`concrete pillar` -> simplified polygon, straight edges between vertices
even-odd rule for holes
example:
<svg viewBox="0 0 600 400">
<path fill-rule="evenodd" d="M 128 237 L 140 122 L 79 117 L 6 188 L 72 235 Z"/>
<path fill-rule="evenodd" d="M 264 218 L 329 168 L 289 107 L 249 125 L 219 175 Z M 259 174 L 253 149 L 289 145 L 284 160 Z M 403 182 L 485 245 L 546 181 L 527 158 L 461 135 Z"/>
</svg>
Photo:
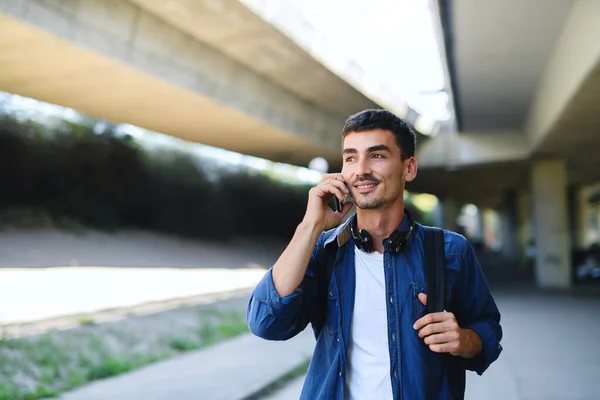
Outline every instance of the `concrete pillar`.
<svg viewBox="0 0 600 400">
<path fill-rule="evenodd" d="M 477 235 L 476 237 L 479 242 L 482 243 L 484 242 L 484 225 L 483 210 L 482 208 L 478 208 L 477 217 L 476 215 L 477 227 Z"/>
<path fill-rule="evenodd" d="M 455 231 L 457 227 L 456 222 L 458 215 L 458 207 L 456 202 L 453 198 L 444 198 L 441 202 L 441 217 L 442 227 L 449 230 Z"/>
<path fill-rule="evenodd" d="M 589 202 L 588 198 L 589 196 L 587 189 L 584 187 L 578 187 L 574 189 L 573 198 L 572 212 L 573 224 L 573 234 L 572 239 L 575 247 L 579 249 L 586 249 L 590 244 L 588 238 L 588 224 Z"/>
<path fill-rule="evenodd" d="M 567 175 L 565 162 L 561 160 L 537 161 L 532 168 L 532 195 L 534 214 L 534 233 L 536 249 L 535 275 L 538 286 L 545 288 L 567 288 L 571 286 L 571 268 L 570 239 L 568 221 L 567 192 Z"/>
<path fill-rule="evenodd" d="M 508 191 L 505 196 L 504 206 L 501 213 L 501 238 L 503 245 L 502 252 L 504 257 L 505 257 L 509 260 L 516 261 L 519 257 L 519 249 L 520 245 L 518 233 L 518 218 L 517 211 L 518 213 L 517 194 L 513 191 Z"/>
<path fill-rule="evenodd" d="M 523 265 L 529 265 L 529 253 L 531 241 L 533 237 L 532 230 L 532 214 L 531 195 L 527 192 L 519 192 L 517 199 L 517 225 L 520 254 L 520 259 Z"/>
<path fill-rule="evenodd" d="M 443 224 L 442 211 L 443 213 L 442 207 L 442 203 L 441 199 L 438 199 L 438 201 L 433 211 L 433 224 L 434 226 L 443 228 Z"/>
</svg>

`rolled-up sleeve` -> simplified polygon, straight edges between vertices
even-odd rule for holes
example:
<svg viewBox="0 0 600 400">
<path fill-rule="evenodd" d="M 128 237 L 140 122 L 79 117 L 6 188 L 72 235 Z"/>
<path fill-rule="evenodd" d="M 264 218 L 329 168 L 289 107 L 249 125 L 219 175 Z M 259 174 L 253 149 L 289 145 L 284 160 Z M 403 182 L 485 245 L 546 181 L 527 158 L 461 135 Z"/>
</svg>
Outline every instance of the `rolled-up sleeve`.
<svg viewBox="0 0 600 400">
<path fill-rule="evenodd" d="M 311 265 L 315 263 L 317 253 L 322 241 L 320 237 L 314 250 L 304 280 L 289 296 L 280 297 L 274 286 L 272 274 L 272 268 L 268 270 L 252 292 L 249 300 L 247 312 L 247 320 L 250 331 L 257 336 L 269 340 L 287 340 L 305 329 L 309 321 L 309 317 L 306 313 L 306 307 L 303 307 L 303 300 L 306 295 L 310 296 L 313 290 L 314 282 L 312 278 Z"/>
<path fill-rule="evenodd" d="M 482 375 L 485 371 L 499 356 L 502 351 L 501 341 L 502 337 L 502 329 L 500 323 L 501 316 L 487 282 L 479 264 L 473 249 L 469 242 L 466 242 L 462 259 L 459 284 L 461 301 L 460 313 L 457 318 L 462 328 L 474 331 L 479 337 L 482 343 L 482 352 L 472 359 L 464 359 L 466 368 Z"/>
</svg>

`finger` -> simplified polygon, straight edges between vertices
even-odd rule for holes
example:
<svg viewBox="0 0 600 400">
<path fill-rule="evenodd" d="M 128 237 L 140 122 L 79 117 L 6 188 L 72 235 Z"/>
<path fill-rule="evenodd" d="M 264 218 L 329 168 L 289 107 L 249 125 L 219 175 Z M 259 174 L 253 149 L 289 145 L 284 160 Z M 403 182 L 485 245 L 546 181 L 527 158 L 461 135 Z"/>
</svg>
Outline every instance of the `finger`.
<svg viewBox="0 0 600 400">
<path fill-rule="evenodd" d="M 343 202 L 345 198 L 345 193 L 333 182 L 341 182 L 330 179 L 323 183 L 321 183 L 313 188 L 317 191 L 315 192 L 319 197 L 323 198 L 327 195 L 333 194 L 334 195 Z"/>
<path fill-rule="evenodd" d="M 326 184 L 330 184 L 338 188 L 344 193 L 346 194 L 349 193 L 349 190 L 344 182 L 336 179 L 330 179 L 323 183 Z"/>
<path fill-rule="evenodd" d="M 435 344 L 442 344 L 447 343 L 458 342 L 460 338 L 457 332 L 453 331 L 448 331 L 446 332 L 440 333 L 429 336 L 424 339 L 424 343 L 428 345 Z"/>
<path fill-rule="evenodd" d="M 444 322 L 438 322 L 440 323 L 435 323 L 429 324 L 424 327 L 418 331 L 418 336 L 422 338 L 424 338 L 431 335 L 439 333 L 442 333 L 448 330 L 448 328 Z"/>
<path fill-rule="evenodd" d="M 330 185 L 325 188 L 327 193 L 333 194 L 335 196 L 341 201 L 339 202 L 344 202 L 345 198 L 345 194 L 341 192 L 338 188 L 332 185 Z"/>
<path fill-rule="evenodd" d="M 334 179 L 335 176 L 340 174 L 334 173 L 329 173 L 331 174 L 326 174 L 322 175 L 321 180 L 320 178 L 320 183 L 324 182 L 329 179 Z"/>
<path fill-rule="evenodd" d="M 430 350 L 437 353 L 454 353 L 458 351 L 458 345 L 454 342 L 449 342 L 451 343 L 435 344 L 429 345 Z"/>
<path fill-rule="evenodd" d="M 436 313 L 432 313 L 428 314 L 416 321 L 413 327 L 415 330 L 419 330 L 425 326 L 432 323 L 440 322 L 445 320 L 449 317 L 448 314 L 452 315 L 452 314 L 444 312 L 440 312 Z"/>
<path fill-rule="evenodd" d="M 349 202 L 350 203 L 344 203 L 342 209 L 340 213 L 342 218 L 353 208 L 354 204 Z"/>
<path fill-rule="evenodd" d="M 334 179 L 345 183 L 345 180 L 342 174 L 340 173 L 336 174 L 334 174 Z"/>
<path fill-rule="evenodd" d="M 322 183 L 330 179 L 345 181 L 341 173 L 332 173 L 330 174 L 324 174 L 321 179 L 320 182 Z"/>
<path fill-rule="evenodd" d="M 427 305 L 427 295 L 424 293 L 419 293 L 418 296 L 419 299 L 423 305 Z"/>
</svg>

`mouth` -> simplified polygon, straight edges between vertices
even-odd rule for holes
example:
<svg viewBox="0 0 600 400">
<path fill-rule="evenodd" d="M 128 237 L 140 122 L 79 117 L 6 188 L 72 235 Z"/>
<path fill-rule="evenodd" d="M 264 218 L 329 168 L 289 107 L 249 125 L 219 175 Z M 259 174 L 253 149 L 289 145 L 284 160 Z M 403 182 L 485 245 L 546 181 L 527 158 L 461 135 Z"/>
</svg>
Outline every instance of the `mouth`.
<svg viewBox="0 0 600 400">
<path fill-rule="evenodd" d="M 356 184 L 355 183 L 354 188 L 360 193 L 366 193 L 370 192 L 374 190 L 378 184 L 378 182 L 360 182 Z"/>
</svg>

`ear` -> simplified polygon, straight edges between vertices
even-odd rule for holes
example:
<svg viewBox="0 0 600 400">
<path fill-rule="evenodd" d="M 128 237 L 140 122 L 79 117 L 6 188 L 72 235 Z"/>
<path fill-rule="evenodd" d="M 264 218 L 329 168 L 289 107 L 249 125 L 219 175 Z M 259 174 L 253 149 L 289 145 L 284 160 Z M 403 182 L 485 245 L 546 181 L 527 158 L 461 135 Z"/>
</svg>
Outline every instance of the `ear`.
<svg viewBox="0 0 600 400">
<path fill-rule="evenodd" d="M 414 180 L 415 179 L 417 174 L 418 164 L 416 158 L 412 157 L 411 157 L 405 161 L 404 175 L 404 179 L 406 182 L 410 182 Z"/>
</svg>

